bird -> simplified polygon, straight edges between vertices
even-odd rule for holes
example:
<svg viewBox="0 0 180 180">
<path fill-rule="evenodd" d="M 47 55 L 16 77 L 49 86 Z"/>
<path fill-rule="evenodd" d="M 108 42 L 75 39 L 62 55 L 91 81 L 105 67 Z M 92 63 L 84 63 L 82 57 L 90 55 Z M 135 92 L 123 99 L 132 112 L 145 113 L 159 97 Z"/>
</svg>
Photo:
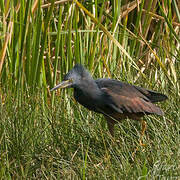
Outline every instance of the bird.
<svg viewBox="0 0 180 180">
<path fill-rule="evenodd" d="M 123 121 L 125 119 L 131 119 L 141 121 L 141 118 L 146 115 L 156 114 L 161 116 L 165 115 L 162 109 L 153 103 L 164 101 L 169 97 L 163 94 L 158 92 L 133 85 L 113 79 L 105 78 L 101 78 L 94 80 L 88 70 L 84 66 L 80 64 L 76 64 L 64 77 L 63 81 L 50 90 L 51 91 L 57 90 L 59 88 L 74 88 L 74 97 L 76 101 L 89 110 L 94 112 L 103 114 L 107 122 L 107 126 L 111 135 L 114 136 L 114 125 L 119 122 Z"/>
</svg>

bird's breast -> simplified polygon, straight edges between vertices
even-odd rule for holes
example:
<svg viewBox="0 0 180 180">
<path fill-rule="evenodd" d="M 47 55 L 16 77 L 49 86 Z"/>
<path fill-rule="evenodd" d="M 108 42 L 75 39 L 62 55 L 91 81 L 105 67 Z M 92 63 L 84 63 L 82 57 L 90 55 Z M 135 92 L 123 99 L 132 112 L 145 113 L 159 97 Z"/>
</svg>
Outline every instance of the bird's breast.
<svg viewBox="0 0 180 180">
<path fill-rule="evenodd" d="M 98 109 L 100 102 L 98 96 L 97 94 L 97 96 L 93 96 L 90 94 L 86 92 L 79 89 L 74 89 L 74 96 L 75 100 L 85 107 L 86 108 L 92 111 L 99 112 L 101 111 L 98 111 L 99 107 Z"/>
</svg>

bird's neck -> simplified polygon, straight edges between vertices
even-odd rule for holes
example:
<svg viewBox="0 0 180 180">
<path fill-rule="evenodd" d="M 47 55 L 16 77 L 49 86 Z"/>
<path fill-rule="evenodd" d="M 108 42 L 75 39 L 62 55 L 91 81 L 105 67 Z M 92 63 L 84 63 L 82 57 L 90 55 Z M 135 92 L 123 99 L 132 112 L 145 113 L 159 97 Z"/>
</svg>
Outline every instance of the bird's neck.
<svg viewBox="0 0 180 180">
<path fill-rule="evenodd" d="M 81 85 L 77 88 L 82 92 L 88 96 L 92 98 L 96 98 L 101 95 L 101 92 L 95 81 L 92 79 L 87 79 L 81 83 Z"/>
</svg>

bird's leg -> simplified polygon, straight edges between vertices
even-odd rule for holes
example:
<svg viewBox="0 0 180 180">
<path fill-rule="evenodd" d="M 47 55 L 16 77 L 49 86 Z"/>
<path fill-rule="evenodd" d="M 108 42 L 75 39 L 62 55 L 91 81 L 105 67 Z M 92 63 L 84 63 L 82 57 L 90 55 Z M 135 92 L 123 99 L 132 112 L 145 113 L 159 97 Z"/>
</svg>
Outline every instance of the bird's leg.
<svg viewBox="0 0 180 180">
<path fill-rule="evenodd" d="M 113 120 L 107 120 L 107 123 L 109 131 L 112 137 L 114 137 L 114 125 L 115 123 L 111 121 Z"/>
<path fill-rule="evenodd" d="M 143 120 L 141 120 L 142 129 L 141 134 L 140 141 L 139 142 L 141 146 L 145 146 L 146 145 L 142 143 L 142 141 L 145 131 L 147 127 L 147 125 L 145 121 Z"/>
<path fill-rule="evenodd" d="M 139 142 L 140 146 L 144 146 L 142 147 L 146 146 L 146 145 L 142 143 L 142 141 L 145 131 L 147 127 L 146 122 L 143 120 L 141 120 L 142 130 L 141 129 L 141 134 Z M 138 150 L 138 146 L 137 146 L 132 154 L 133 159 L 134 158 L 136 153 Z"/>
<path fill-rule="evenodd" d="M 109 131 L 112 137 L 114 137 L 114 126 L 116 122 L 110 117 L 106 115 L 104 115 L 105 119 L 106 119 Z"/>
</svg>

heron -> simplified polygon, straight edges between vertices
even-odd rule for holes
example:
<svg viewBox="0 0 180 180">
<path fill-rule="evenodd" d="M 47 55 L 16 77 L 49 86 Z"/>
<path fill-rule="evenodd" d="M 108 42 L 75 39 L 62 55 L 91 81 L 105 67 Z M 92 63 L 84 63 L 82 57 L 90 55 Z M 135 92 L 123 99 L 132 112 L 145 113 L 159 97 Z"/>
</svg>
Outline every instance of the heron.
<svg viewBox="0 0 180 180">
<path fill-rule="evenodd" d="M 89 110 L 94 112 L 103 114 L 107 122 L 107 126 L 111 135 L 114 136 L 114 125 L 119 122 L 120 122 L 124 119 L 131 119 L 140 121 L 144 122 L 142 132 L 146 131 L 145 130 L 145 122 L 140 120 L 143 116 L 148 115 L 154 114 L 162 116 L 165 115 L 161 108 L 154 104 L 154 103 L 163 101 L 167 99 L 167 96 L 161 93 L 126 83 L 122 82 L 118 80 L 105 78 L 101 78 L 94 80 L 88 70 L 84 66 L 80 64 L 76 64 L 64 77 L 63 81 L 49 91 L 53 91 L 59 88 L 74 88 L 74 97 L 76 101 Z"/>
</svg>

